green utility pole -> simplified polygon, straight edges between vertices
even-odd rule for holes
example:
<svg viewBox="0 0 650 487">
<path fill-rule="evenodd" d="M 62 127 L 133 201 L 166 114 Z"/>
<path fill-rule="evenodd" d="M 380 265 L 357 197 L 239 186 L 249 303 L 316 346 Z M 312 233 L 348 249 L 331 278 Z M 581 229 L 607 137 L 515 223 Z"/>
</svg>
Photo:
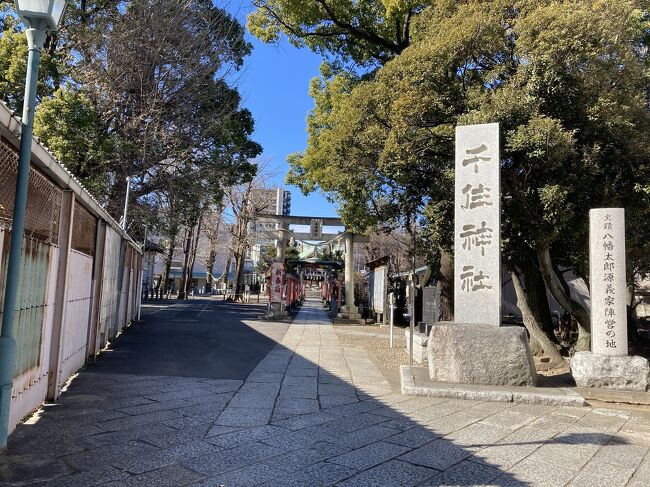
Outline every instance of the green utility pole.
<svg viewBox="0 0 650 487">
<path fill-rule="evenodd" d="M 17 175 L 10 244 L 5 285 L 2 321 L 0 331 L 0 454 L 6 451 L 9 426 L 9 416 L 16 349 L 16 342 L 13 336 L 14 312 L 17 293 L 20 282 L 20 272 L 22 257 L 22 248 L 30 167 L 32 138 L 40 55 L 46 39 L 46 31 L 52 32 L 58 30 L 69 0 L 15 0 L 16 12 L 27 28 L 25 32 L 28 43 L 28 59 L 21 131 L 20 150 Z"/>
<path fill-rule="evenodd" d="M 0 452 L 6 449 L 8 433 L 9 413 L 13 380 L 13 373 L 16 345 L 13 335 L 14 313 L 17 292 L 19 285 L 23 238 L 30 166 L 33 125 L 40 57 L 46 36 L 45 31 L 29 27 L 26 31 L 29 51 L 23 110 L 20 147 L 10 244 L 9 251 L 0 338 Z"/>
</svg>

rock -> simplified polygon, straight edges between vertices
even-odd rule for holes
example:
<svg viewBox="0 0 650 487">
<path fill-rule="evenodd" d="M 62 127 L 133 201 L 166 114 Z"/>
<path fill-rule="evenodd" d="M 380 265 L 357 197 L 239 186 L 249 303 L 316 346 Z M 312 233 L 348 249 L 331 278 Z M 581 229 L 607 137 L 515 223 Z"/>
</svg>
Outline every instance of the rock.
<svg viewBox="0 0 650 487">
<path fill-rule="evenodd" d="M 650 387 L 650 365 L 647 359 L 639 356 L 618 356 L 602 355 L 589 352 L 576 352 L 570 361 L 571 372 L 578 387 L 618 389 L 624 390 L 647 391 Z"/>
<path fill-rule="evenodd" d="M 427 351 L 430 378 L 434 381 L 471 384 L 526 386 L 534 386 L 537 378 L 533 359 L 528 343 L 528 337 L 525 328 L 517 326 L 500 326 L 446 322 L 441 322 L 434 325 L 431 330 Z"/>
</svg>

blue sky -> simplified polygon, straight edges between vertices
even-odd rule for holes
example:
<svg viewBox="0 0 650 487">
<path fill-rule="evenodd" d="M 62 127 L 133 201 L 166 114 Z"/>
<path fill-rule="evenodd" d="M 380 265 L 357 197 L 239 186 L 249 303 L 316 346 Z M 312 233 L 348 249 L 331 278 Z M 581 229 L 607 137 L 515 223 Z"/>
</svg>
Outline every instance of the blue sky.
<svg viewBox="0 0 650 487">
<path fill-rule="evenodd" d="M 287 186 L 284 182 L 284 177 L 287 171 L 286 156 L 293 152 L 302 151 L 306 146 L 307 137 L 306 128 L 306 117 L 314 102 L 308 93 L 309 81 L 319 74 L 321 58 L 307 49 L 297 49 L 284 39 L 277 45 L 262 43 L 249 34 L 248 39 L 254 46 L 252 54 L 246 59 L 244 72 L 237 85 L 243 98 L 243 105 L 251 111 L 256 122 L 254 140 L 261 144 L 264 150 L 261 159 L 270 161 L 274 184 L 285 187 L 292 192 L 292 204 L 291 213 L 295 215 L 320 216 L 334 216 L 337 210 L 320 193 L 313 193 L 306 197 L 295 187 Z M 237 16 L 244 19 L 244 12 L 240 11 Z"/>
</svg>

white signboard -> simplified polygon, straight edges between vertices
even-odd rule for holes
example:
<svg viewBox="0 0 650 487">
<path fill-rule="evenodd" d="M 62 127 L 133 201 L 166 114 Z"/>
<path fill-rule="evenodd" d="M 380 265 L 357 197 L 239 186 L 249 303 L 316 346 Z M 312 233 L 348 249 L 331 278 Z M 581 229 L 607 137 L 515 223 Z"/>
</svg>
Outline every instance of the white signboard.
<svg viewBox="0 0 650 487">
<path fill-rule="evenodd" d="M 455 304 L 455 321 L 460 323 L 501 325 L 500 228 L 500 168 L 499 123 L 486 124 L 456 127 L 455 168 Z"/>
<path fill-rule="evenodd" d="M 590 209 L 590 287 L 592 339 L 592 352 L 605 355 L 628 355 L 626 295 L 625 220 L 623 208 Z"/>
<path fill-rule="evenodd" d="M 386 268 L 384 265 L 373 270 L 369 275 L 369 288 L 370 308 L 376 313 L 385 313 L 385 301 L 386 287 L 385 278 Z"/>
<path fill-rule="evenodd" d="M 284 283 L 284 264 L 279 262 L 273 262 L 271 269 L 270 296 L 270 303 L 282 303 L 282 295 Z"/>
</svg>

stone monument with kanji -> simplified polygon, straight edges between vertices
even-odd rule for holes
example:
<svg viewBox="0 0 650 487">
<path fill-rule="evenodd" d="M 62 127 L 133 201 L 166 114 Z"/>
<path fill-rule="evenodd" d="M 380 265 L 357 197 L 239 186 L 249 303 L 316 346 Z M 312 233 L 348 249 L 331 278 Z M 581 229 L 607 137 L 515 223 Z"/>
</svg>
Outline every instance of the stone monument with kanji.
<svg viewBox="0 0 650 487">
<path fill-rule="evenodd" d="M 530 386 L 536 384 L 536 373 L 525 327 L 517 326 L 502 326 L 501 309 L 500 224 L 500 146 L 499 123 L 456 127 L 455 168 L 454 322 L 439 322 L 432 327 L 429 336 L 427 354 L 430 378 L 435 381 L 474 384 Z"/>
<path fill-rule="evenodd" d="M 581 387 L 596 387 L 645 391 L 650 387 L 650 366 L 647 359 L 637 356 L 628 356 L 626 263 L 625 252 L 625 214 L 623 208 L 599 208 L 589 210 L 589 274 L 591 309 L 591 352 L 578 352 L 571 358 L 571 370 L 577 385 Z"/>
</svg>

